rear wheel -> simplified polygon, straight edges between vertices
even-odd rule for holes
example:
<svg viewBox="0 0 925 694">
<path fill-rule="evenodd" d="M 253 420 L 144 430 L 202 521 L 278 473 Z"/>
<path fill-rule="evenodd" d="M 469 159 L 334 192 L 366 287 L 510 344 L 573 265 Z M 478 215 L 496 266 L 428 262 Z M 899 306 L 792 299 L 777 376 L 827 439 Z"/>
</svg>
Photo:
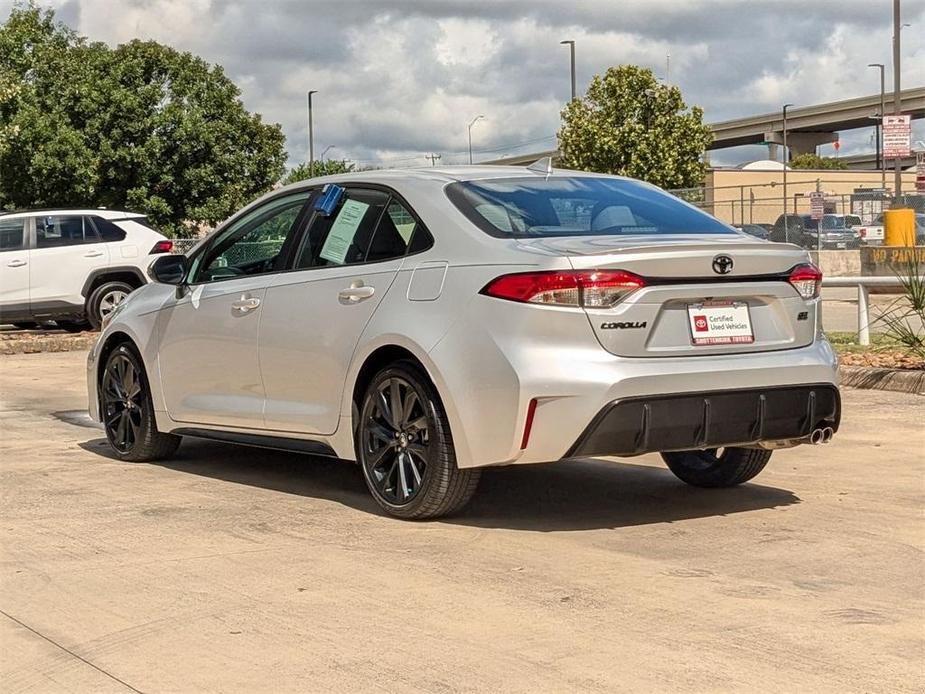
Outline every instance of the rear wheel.
<svg viewBox="0 0 925 694">
<path fill-rule="evenodd" d="M 94 329 L 98 330 L 102 325 L 104 319 L 133 291 L 133 287 L 124 282 L 110 281 L 102 284 L 93 291 L 87 301 L 86 308 L 87 318 Z"/>
<path fill-rule="evenodd" d="M 445 412 L 435 389 L 424 372 L 412 361 L 400 361 L 380 371 L 367 387 L 360 409 L 355 444 L 357 456 L 370 492 L 378 504 L 390 515 L 408 519 L 422 519 L 439 517 L 461 509 L 474 494 L 480 474 L 479 470 L 460 470 L 457 466 L 451 433 Z"/>
<path fill-rule="evenodd" d="M 159 432 L 156 426 L 151 395 L 141 359 L 128 344 L 121 344 L 112 351 L 107 360 L 100 382 L 101 414 L 107 438 L 114 452 L 121 459 L 136 462 L 152 461 L 170 456 L 176 451 L 181 441 L 179 436 Z"/>
<path fill-rule="evenodd" d="M 752 479 L 761 472 L 771 457 L 772 451 L 760 449 L 732 448 L 713 449 L 672 452 L 666 452 L 661 454 L 669 469 L 681 480 L 691 485 L 701 487 L 726 487 L 738 485 Z"/>
</svg>

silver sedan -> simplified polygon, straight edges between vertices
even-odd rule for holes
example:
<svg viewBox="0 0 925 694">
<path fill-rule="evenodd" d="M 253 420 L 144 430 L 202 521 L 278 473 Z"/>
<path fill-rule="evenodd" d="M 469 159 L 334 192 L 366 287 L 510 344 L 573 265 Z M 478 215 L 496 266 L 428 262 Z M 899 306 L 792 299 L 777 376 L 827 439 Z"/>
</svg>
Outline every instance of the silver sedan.
<svg viewBox="0 0 925 694">
<path fill-rule="evenodd" d="M 821 332 L 819 314 L 821 274 L 804 249 L 752 238 L 647 183 L 624 178 L 531 166 L 438 168 L 354 173 L 306 181 L 273 191 L 241 210 L 186 255 L 163 256 L 148 270 L 154 282 L 135 292 L 110 315 L 88 364 L 89 412 L 100 422 L 116 455 L 131 462 L 170 457 L 185 435 L 334 456 L 358 462 L 373 497 L 386 512 L 404 518 L 431 518 L 459 510 L 474 493 L 481 468 L 600 455 L 630 456 L 659 451 L 675 475 L 694 486 L 730 486 L 750 480 L 764 467 L 774 449 L 828 441 L 838 428 L 840 413 L 835 354 Z"/>
</svg>

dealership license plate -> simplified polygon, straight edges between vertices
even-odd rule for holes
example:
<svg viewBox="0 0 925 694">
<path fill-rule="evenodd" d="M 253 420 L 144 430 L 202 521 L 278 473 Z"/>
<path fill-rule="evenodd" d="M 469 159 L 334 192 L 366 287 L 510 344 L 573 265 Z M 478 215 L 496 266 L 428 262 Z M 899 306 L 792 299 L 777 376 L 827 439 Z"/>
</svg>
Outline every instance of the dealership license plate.
<svg viewBox="0 0 925 694">
<path fill-rule="evenodd" d="M 754 338 L 747 304 L 740 302 L 710 302 L 702 304 L 688 305 L 689 322 L 693 345 L 742 344 L 753 343 Z"/>
</svg>

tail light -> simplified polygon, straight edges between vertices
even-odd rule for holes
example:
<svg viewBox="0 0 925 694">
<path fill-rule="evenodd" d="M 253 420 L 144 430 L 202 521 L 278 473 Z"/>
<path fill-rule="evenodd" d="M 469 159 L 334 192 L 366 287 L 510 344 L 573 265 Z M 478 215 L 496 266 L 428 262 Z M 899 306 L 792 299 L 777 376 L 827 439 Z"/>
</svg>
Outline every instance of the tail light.
<svg viewBox="0 0 925 694">
<path fill-rule="evenodd" d="M 520 302 L 550 305 L 592 308 L 613 306 L 634 291 L 645 286 L 645 280 L 635 274 L 618 270 L 582 270 L 578 271 L 550 271 L 509 274 L 497 278 L 488 284 L 480 293 L 497 298 Z"/>
<path fill-rule="evenodd" d="M 173 246 L 173 242 L 170 240 L 161 240 L 156 243 L 150 252 L 150 254 L 168 253 L 172 251 Z"/>
<path fill-rule="evenodd" d="M 789 283 L 794 287 L 801 297 L 808 300 L 819 297 L 822 279 L 822 272 L 818 267 L 813 264 L 801 264 L 792 269 L 788 278 Z"/>
</svg>

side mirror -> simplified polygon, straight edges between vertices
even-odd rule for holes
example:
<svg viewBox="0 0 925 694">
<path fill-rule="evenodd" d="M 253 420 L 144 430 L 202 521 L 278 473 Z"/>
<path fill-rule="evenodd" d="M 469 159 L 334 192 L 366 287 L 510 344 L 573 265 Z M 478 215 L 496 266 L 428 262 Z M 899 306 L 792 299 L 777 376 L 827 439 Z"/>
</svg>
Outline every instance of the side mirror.
<svg viewBox="0 0 925 694">
<path fill-rule="evenodd" d="M 179 286 L 183 283 L 188 271 L 188 259 L 183 255 L 163 255 L 152 262 L 148 269 L 148 273 L 151 278 L 155 282 Z"/>
</svg>

